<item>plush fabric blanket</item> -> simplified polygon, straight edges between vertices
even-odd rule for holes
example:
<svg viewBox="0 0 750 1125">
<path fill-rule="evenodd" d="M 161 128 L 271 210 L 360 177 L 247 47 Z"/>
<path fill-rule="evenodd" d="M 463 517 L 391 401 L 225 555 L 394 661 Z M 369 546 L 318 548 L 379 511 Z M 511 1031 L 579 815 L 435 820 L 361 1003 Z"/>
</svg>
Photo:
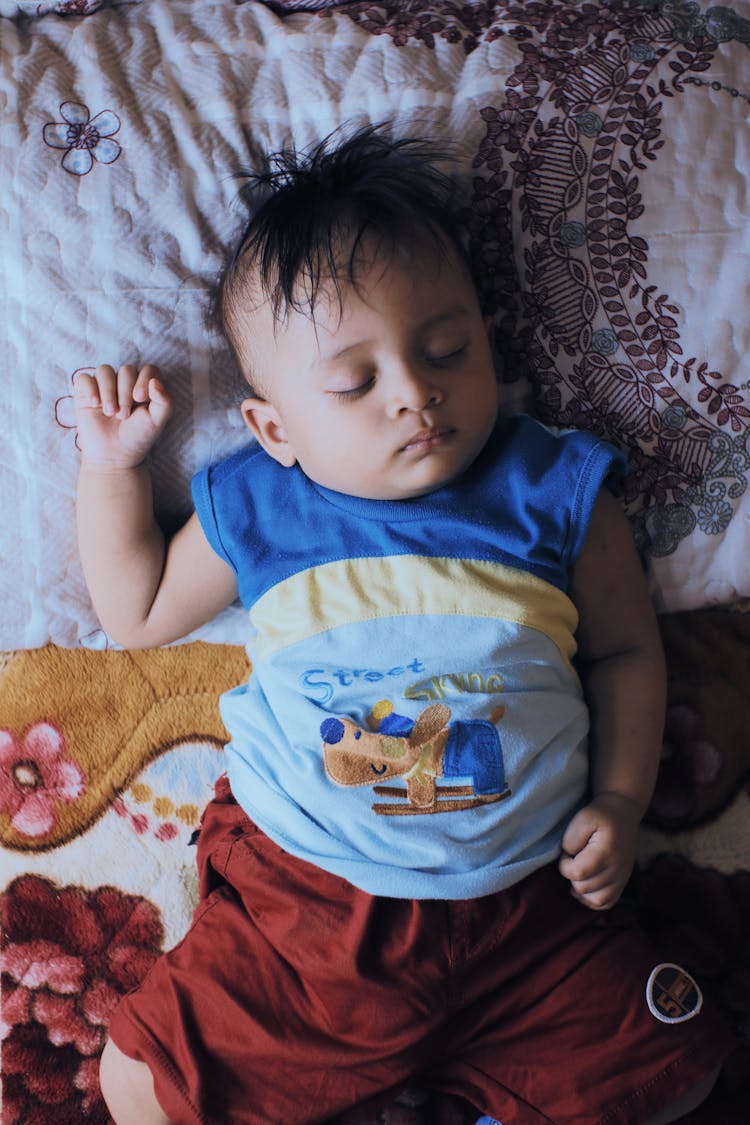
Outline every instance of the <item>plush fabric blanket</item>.
<svg viewBox="0 0 750 1125">
<path fill-rule="evenodd" d="M 591 428 L 623 447 L 632 467 L 622 497 L 650 570 L 654 597 L 662 610 L 698 608 L 750 595 L 746 542 L 750 502 L 749 395 L 750 157 L 747 144 L 750 60 L 750 0 L 719 7 L 674 0 L 541 0 L 528 4 L 507 0 L 280 1 L 270 6 L 226 0 L 155 0 L 99 6 L 98 0 L 1 0 L 0 37 L 1 160 L 0 269 L 4 332 L 0 337 L 0 369 L 6 373 L 0 484 L 8 498 L 0 525 L 1 648 L 104 643 L 87 597 L 75 547 L 74 496 L 77 462 L 70 390 L 78 372 L 101 362 L 158 362 L 178 394 L 175 421 L 154 459 L 157 505 L 172 523 L 185 515 L 191 473 L 246 439 L 236 404 L 243 397 L 225 346 L 207 314 L 212 285 L 229 246 L 243 227 L 235 176 L 261 149 L 313 143 L 339 126 L 391 120 L 398 135 L 418 133 L 453 147 L 468 237 L 502 372 L 504 408 L 529 407 L 548 424 Z M 200 638 L 243 643 L 241 615 L 226 613 Z"/>
<path fill-rule="evenodd" d="M 189 924 L 198 891 L 191 837 L 222 768 L 223 729 L 218 714 L 217 695 L 248 676 L 248 664 L 242 648 L 195 643 L 147 653 L 91 652 L 51 647 L 5 655 L 0 678 L 0 825 L 2 857 L 4 1125 L 71 1125 L 80 1121 L 108 1121 L 98 1090 L 97 1063 L 111 1012 L 120 995 L 142 977 L 160 951 L 177 942 Z M 642 837 L 640 868 L 631 888 L 645 925 L 663 949 L 665 958 L 685 964 L 719 1001 L 740 1039 L 709 1107 L 698 1120 L 715 1125 L 746 1122 L 750 1093 L 750 792 L 749 683 L 750 616 L 705 611 L 663 621 L 671 673 L 667 742 L 655 798 Z M 365 1125 L 434 1125 L 472 1121 L 467 1107 L 431 1098 L 429 1091 L 414 1087 L 396 1104 L 365 1109 L 347 1120 Z"/>
</svg>

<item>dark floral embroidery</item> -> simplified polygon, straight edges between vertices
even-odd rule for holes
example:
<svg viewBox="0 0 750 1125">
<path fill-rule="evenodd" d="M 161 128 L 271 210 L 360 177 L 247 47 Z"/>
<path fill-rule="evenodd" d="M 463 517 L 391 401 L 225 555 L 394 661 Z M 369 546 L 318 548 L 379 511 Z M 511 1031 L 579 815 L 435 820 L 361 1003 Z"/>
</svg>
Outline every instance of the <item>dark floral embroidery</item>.
<svg viewBox="0 0 750 1125">
<path fill-rule="evenodd" d="M 434 48 L 436 34 L 450 42 L 461 42 L 468 53 L 485 41 L 508 35 L 520 41 L 532 37 L 534 32 L 545 33 L 545 48 L 551 48 L 556 52 L 573 50 L 603 41 L 612 31 L 622 30 L 622 14 L 659 14 L 668 21 L 671 34 L 678 43 L 689 43 L 701 36 L 718 43 L 734 40 L 750 45 L 750 21 L 727 6 L 713 6 L 703 12 L 694 0 L 627 0 L 622 3 L 587 3 L 574 7 L 544 0 L 522 3 L 518 0 L 477 0 L 461 3 L 454 0 L 282 0 L 266 0 L 266 5 L 281 15 L 302 11 L 315 12 L 323 16 L 340 9 L 359 25 L 376 34 L 389 34 L 400 47 L 413 38 Z M 630 47 L 634 61 L 649 61 L 653 49 L 647 41 L 635 39 Z M 88 0 L 69 0 L 70 5 L 86 4 Z M 58 9 L 69 5 L 60 3 Z"/>
<path fill-rule="evenodd" d="M 121 155 L 121 145 L 111 137 L 120 130 L 121 123 L 119 117 L 110 110 L 104 110 L 91 119 L 87 106 L 74 102 L 65 102 L 60 105 L 60 111 L 63 121 L 46 124 L 43 129 L 43 141 L 50 147 L 65 150 L 61 166 L 70 174 L 81 176 L 91 171 L 95 158 L 99 163 L 111 164 Z"/>
<path fill-rule="evenodd" d="M 546 22 L 526 20 L 534 38 L 519 45 L 523 56 L 498 103 L 480 111 L 487 127 L 475 160 L 474 195 L 465 215 L 485 307 L 495 318 L 497 344 L 507 381 L 528 377 L 539 416 L 551 424 L 586 427 L 627 447 L 632 470 L 623 488 L 640 547 L 655 557 L 671 554 L 692 531 L 714 536 L 726 530 L 750 473 L 746 395 L 706 363 L 684 355 L 680 342 L 679 308 L 650 278 L 649 245 L 631 229 L 644 210 L 639 181 L 664 147 L 662 115 L 665 100 L 683 95 L 686 83 L 711 65 L 719 33 L 742 40 L 746 22 L 713 10 L 696 22 L 690 5 L 582 5 L 574 14 L 566 4 L 544 4 Z M 521 245 L 520 275 L 510 246 Z"/>
<path fill-rule="evenodd" d="M 103 7 L 113 7 L 145 2 L 145 0 L 40 0 L 34 5 L 33 0 L 15 0 L 20 15 L 40 17 L 51 14 L 62 16 L 87 16 L 93 14 Z M 10 0 L 5 0 L 6 6 Z"/>
<path fill-rule="evenodd" d="M 670 20 L 675 38 L 681 42 L 688 43 L 697 38 L 705 36 L 718 43 L 732 40 L 736 40 L 750 45 L 750 21 L 742 17 L 731 8 L 726 6 L 712 6 L 704 13 L 698 4 L 689 0 L 664 0 L 660 5 L 661 12 Z"/>
<path fill-rule="evenodd" d="M 101 6 L 101 0 L 63 0 L 55 5 L 53 10 L 58 14 L 63 15 L 85 15 L 90 14 Z"/>
<path fill-rule="evenodd" d="M 495 37 L 494 26 L 498 5 L 497 0 L 475 0 L 462 3 L 449 1 L 428 3 L 424 0 L 332 0 L 267 0 L 268 6 L 281 15 L 301 10 L 314 11 L 323 17 L 330 16 L 333 11 L 340 9 L 357 25 L 374 34 L 389 35 L 397 46 L 404 46 L 413 40 L 434 48 L 438 38 L 451 43 L 460 43 L 468 54 L 484 39 L 490 40 Z M 505 34 L 504 30 L 496 33 Z"/>
</svg>

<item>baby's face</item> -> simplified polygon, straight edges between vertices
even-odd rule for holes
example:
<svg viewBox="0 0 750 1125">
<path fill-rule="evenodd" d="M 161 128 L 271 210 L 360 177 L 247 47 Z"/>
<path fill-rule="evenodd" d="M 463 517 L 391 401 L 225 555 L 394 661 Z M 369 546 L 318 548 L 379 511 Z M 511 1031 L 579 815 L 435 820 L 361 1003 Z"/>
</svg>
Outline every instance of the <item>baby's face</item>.
<svg viewBox="0 0 750 1125">
<path fill-rule="evenodd" d="M 343 304 L 322 294 L 312 318 L 292 311 L 275 332 L 270 310 L 264 309 L 252 317 L 253 349 L 263 385 L 270 388 L 269 401 L 249 398 L 243 405 L 245 420 L 269 453 L 284 465 L 298 464 L 312 480 L 332 490 L 366 498 L 396 500 L 427 494 L 461 474 L 478 455 L 493 429 L 498 409 L 498 387 L 486 330 L 473 283 L 456 253 L 439 258 L 429 254 L 414 262 L 398 254 L 363 265 L 357 290 L 350 286 L 343 291 Z"/>
</svg>

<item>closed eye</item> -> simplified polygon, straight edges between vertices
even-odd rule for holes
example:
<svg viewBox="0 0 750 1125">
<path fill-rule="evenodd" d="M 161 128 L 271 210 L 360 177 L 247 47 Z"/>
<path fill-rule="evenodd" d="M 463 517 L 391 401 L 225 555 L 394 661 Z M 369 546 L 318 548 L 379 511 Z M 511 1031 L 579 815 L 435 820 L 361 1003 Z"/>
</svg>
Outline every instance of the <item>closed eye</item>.
<svg viewBox="0 0 750 1125">
<path fill-rule="evenodd" d="M 446 352 L 435 355 L 426 355 L 427 362 L 433 366 L 451 366 L 452 364 L 460 362 L 468 351 L 468 343 L 459 348 Z"/>
<path fill-rule="evenodd" d="M 330 390 L 328 393 L 338 400 L 347 401 L 353 401 L 367 393 L 374 383 L 374 378 L 370 378 L 356 387 L 344 390 Z"/>
</svg>

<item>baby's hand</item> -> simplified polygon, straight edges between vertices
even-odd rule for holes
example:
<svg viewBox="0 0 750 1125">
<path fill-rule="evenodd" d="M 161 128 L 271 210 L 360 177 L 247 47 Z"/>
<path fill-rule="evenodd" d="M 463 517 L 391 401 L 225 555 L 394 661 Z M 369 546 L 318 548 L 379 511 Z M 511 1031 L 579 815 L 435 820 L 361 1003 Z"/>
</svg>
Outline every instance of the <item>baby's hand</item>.
<svg viewBox="0 0 750 1125">
<path fill-rule="evenodd" d="M 141 463 L 165 426 L 172 409 L 172 399 L 158 378 L 158 368 L 147 363 L 139 372 L 133 365 L 122 365 L 117 373 L 108 365 L 98 365 L 94 374 L 79 373 L 74 390 L 74 405 L 78 429 L 78 441 L 86 463 L 107 468 L 133 468 Z"/>
<path fill-rule="evenodd" d="M 607 792 L 599 795 L 573 817 L 566 830 L 562 843 L 564 854 L 559 863 L 560 874 L 570 880 L 573 896 L 593 910 L 607 910 L 616 904 L 631 874 L 635 858 L 638 826 L 641 818 L 635 802 L 617 793 Z"/>
</svg>

